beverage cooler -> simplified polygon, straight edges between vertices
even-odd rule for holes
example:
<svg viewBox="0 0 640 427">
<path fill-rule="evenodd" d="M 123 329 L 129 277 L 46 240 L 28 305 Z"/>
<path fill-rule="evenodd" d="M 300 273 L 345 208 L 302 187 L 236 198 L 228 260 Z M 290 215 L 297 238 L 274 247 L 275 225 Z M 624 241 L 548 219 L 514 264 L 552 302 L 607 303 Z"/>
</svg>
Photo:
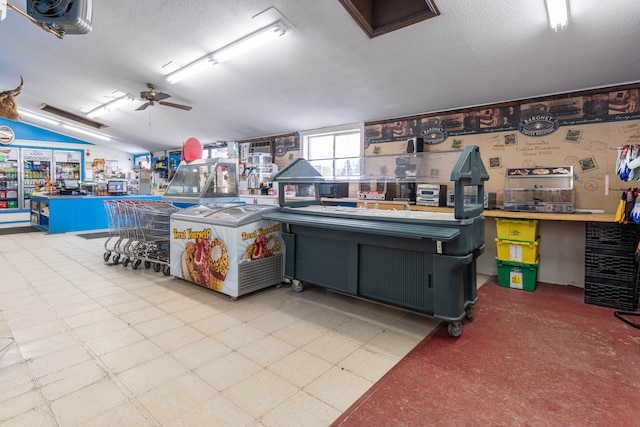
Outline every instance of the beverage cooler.
<svg viewBox="0 0 640 427">
<path fill-rule="evenodd" d="M 14 147 L 0 147 L 0 210 L 15 209 L 31 209 L 30 202 L 31 194 L 38 188 L 44 187 L 47 182 L 56 183 L 66 179 L 81 180 L 82 176 L 83 157 L 81 150 L 60 150 L 36 148 Z"/>
<path fill-rule="evenodd" d="M 22 178 L 22 191 L 23 199 L 21 208 L 26 209 L 30 209 L 30 194 L 35 191 L 36 187 L 42 187 L 46 184 L 47 180 L 52 180 L 53 151 L 45 149 L 22 148 L 22 161 L 23 165 Z"/>
<path fill-rule="evenodd" d="M 283 278 L 283 256 L 284 244 L 281 237 L 281 226 L 278 222 L 261 219 L 264 214 L 277 212 L 281 209 L 275 205 L 256 205 L 211 203 L 192 206 L 170 215 L 170 241 L 171 273 L 175 276 L 225 294 L 234 298 L 282 282 Z"/>
<path fill-rule="evenodd" d="M 82 154 L 78 151 L 70 151 L 54 150 L 55 164 L 55 178 L 57 182 L 64 179 L 82 180 L 81 169 Z"/>
<path fill-rule="evenodd" d="M 19 174 L 19 149 L 15 148 L 9 148 L 3 147 L 0 151 L 0 210 L 13 209 L 18 208 Z"/>
</svg>

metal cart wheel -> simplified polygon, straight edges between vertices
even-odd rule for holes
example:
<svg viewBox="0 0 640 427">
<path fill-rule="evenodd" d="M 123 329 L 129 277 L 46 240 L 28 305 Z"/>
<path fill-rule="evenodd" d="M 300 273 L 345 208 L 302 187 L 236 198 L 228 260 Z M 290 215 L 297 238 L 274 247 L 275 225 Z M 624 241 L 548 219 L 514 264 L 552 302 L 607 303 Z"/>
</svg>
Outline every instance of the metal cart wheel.
<svg viewBox="0 0 640 427">
<path fill-rule="evenodd" d="M 462 331 L 462 322 L 452 322 L 448 324 L 448 332 L 450 336 L 454 337 L 458 337 L 461 335 Z"/>
<path fill-rule="evenodd" d="M 294 279 L 293 278 L 291 287 L 294 292 L 302 292 L 304 289 L 304 285 L 300 280 Z"/>
<path fill-rule="evenodd" d="M 103 256 L 104 261 L 107 262 L 108 262 L 110 257 L 111 257 L 111 252 L 105 252 Z"/>
<path fill-rule="evenodd" d="M 130 261 L 130 259 L 129 258 L 125 258 L 122 263 L 123 266 L 126 267 L 127 267 Z"/>
<path fill-rule="evenodd" d="M 113 264 L 115 265 L 119 264 L 120 260 L 120 254 L 116 254 L 112 259 Z"/>
<path fill-rule="evenodd" d="M 145 261 L 144 264 L 145 269 L 149 269 L 151 266 L 151 262 L 149 261 Z"/>
<path fill-rule="evenodd" d="M 469 320 L 473 318 L 473 311 L 472 306 L 467 306 L 465 309 L 465 315 L 466 319 L 470 319 Z"/>
<path fill-rule="evenodd" d="M 165 265 L 163 268 L 163 273 L 165 276 L 169 276 L 170 274 L 170 267 L 169 265 Z"/>
<path fill-rule="evenodd" d="M 154 271 L 156 272 L 160 272 L 161 268 L 162 268 L 161 264 L 157 263 L 154 266 Z"/>
<path fill-rule="evenodd" d="M 133 261 L 132 265 L 132 269 L 136 270 L 140 265 L 142 261 L 138 259 L 137 259 Z"/>
</svg>

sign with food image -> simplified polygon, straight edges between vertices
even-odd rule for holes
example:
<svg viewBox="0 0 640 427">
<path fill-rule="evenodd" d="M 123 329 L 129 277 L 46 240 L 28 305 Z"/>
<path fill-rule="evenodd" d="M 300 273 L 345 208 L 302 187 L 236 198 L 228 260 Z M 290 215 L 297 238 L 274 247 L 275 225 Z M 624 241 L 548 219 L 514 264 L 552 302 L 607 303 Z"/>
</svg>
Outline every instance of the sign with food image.
<svg viewBox="0 0 640 427">
<path fill-rule="evenodd" d="M 280 231 L 281 225 L 275 222 L 262 220 L 238 227 L 219 227 L 208 224 L 176 220 L 171 220 L 171 270 L 174 275 L 190 282 L 233 296 L 238 296 L 238 267 L 240 263 L 250 262 L 282 253 L 283 245 Z"/>
</svg>

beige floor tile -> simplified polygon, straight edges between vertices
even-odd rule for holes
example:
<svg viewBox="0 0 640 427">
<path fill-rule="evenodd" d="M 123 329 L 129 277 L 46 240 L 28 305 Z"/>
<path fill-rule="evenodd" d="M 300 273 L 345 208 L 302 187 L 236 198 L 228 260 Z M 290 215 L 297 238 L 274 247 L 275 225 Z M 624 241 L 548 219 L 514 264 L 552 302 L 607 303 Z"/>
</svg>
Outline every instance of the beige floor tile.
<svg viewBox="0 0 640 427">
<path fill-rule="evenodd" d="M 116 293 L 102 297 L 96 299 L 96 301 L 106 308 L 108 309 L 112 306 L 119 305 L 127 302 L 140 300 L 138 296 L 127 291 L 121 289 L 119 293 Z"/>
<path fill-rule="evenodd" d="M 39 356 L 27 362 L 33 376 L 37 378 L 54 373 L 60 370 L 80 363 L 91 359 L 91 357 L 84 348 L 79 345 L 75 344 L 60 349 L 56 351 Z"/>
<path fill-rule="evenodd" d="M 71 317 L 76 315 L 93 311 L 102 308 L 102 306 L 96 302 L 86 302 L 88 303 L 74 305 L 69 307 L 58 308 L 56 311 L 61 318 Z"/>
<path fill-rule="evenodd" d="M 237 325 L 215 335 L 214 338 L 233 349 L 237 349 L 253 342 L 265 336 L 266 334 L 258 329 L 255 328 L 244 323 Z"/>
<path fill-rule="evenodd" d="M 260 371 L 261 367 L 256 363 L 236 352 L 232 352 L 210 362 L 206 363 L 193 372 L 218 391 L 222 391 L 236 384 L 250 376 Z"/>
<path fill-rule="evenodd" d="M 174 312 L 173 315 L 187 324 L 190 324 L 210 317 L 220 313 L 220 310 L 213 307 L 207 306 L 203 304 L 199 304 L 199 305 L 178 311 Z"/>
<path fill-rule="evenodd" d="M 373 383 L 338 367 L 334 367 L 326 373 L 305 387 L 305 391 L 330 405 L 339 411 L 343 412 L 370 388 Z"/>
<path fill-rule="evenodd" d="M 222 393 L 241 408 L 256 418 L 264 416 L 298 392 L 298 388 L 292 384 L 278 376 L 268 371 L 263 370 L 230 387 Z"/>
<path fill-rule="evenodd" d="M 10 391 L 12 389 L 20 387 L 24 384 L 31 386 L 33 383 L 33 379 L 26 363 L 17 363 L 0 369 L 0 396 L 3 396 L 5 392 L 9 397 L 13 397 L 17 394 Z M 0 401 L 5 400 L 0 397 Z"/>
<path fill-rule="evenodd" d="M 67 327 L 64 322 L 57 320 L 51 320 L 53 321 L 46 322 L 23 329 L 12 330 L 14 338 L 18 344 L 25 342 L 33 341 L 41 338 L 59 334 L 67 331 Z"/>
<path fill-rule="evenodd" d="M 101 380 L 106 379 L 107 374 L 97 365 L 95 361 L 90 360 L 59 371 L 38 379 L 41 385 L 41 391 L 44 397 L 50 401 L 52 401 Z"/>
<path fill-rule="evenodd" d="M 207 363 L 233 351 L 232 349 L 210 337 L 206 337 L 201 340 L 182 347 L 170 353 L 172 356 L 190 369 L 195 369 Z"/>
<path fill-rule="evenodd" d="M 401 319 L 389 328 L 398 331 L 405 335 L 419 339 L 420 341 L 432 332 L 440 323 L 440 321 L 433 318 L 411 313 L 406 313 Z"/>
<path fill-rule="evenodd" d="M 418 339 L 410 336 L 394 332 L 393 328 L 384 331 L 370 340 L 365 344 L 364 348 L 372 351 L 375 353 L 382 353 L 398 360 L 402 358 L 420 343 L 422 339 Z"/>
<path fill-rule="evenodd" d="M 125 402 L 127 399 L 120 389 L 111 381 L 106 380 L 95 383 L 65 396 L 51 403 L 51 409 L 58 423 L 62 426 L 71 426 L 76 425 L 95 417 L 96 415 L 110 410 Z"/>
<path fill-rule="evenodd" d="M 373 383 L 377 381 L 397 363 L 398 359 L 382 354 L 372 352 L 361 348 L 356 351 L 340 362 L 338 366 L 347 370 Z"/>
<path fill-rule="evenodd" d="M 196 406 L 187 412 L 179 414 L 174 418 L 166 423 L 166 427 L 184 427 L 207 426 L 242 427 L 246 427 L 250 425 L 254 422 L 254 418 L 246 412 L 239 408 L 234 402 L 220 394 L 217 394 L 206 401 Z"/>
<path fill-rule="evenodd" d="M 250 295 L 242 299 L 235 301 L 230 309 L 225 311 L 226 314 L 243 322 L 246 322 L 264 315 L 275 310 L 271 306 L 259 303 L 257 300 Z"/>
<path fill-rule="evenodd" d="M 313 313 L 304 319 L 306 321 L 313 324 L 319 328 L 330 329 L 334 329 L 350 320 L 354 316 L 335 310 L 328 309 L 330 310 L 321 310 Z"/>
<path fill-rule="evenodd" d="M 11 319 L 7 323 L 11 326 L 11 330 L 15 332 L 40 326 L 46 323 L 58 321 L 58 315 L 55 311 L 51 310 L 44 310 L 38 312 L 23 316 Z"/>
<path fill-rule="evenodd" d="M 0 300 L 0 310 L 5 311 L 13 309 L 18 309 L 41 303 L 41 297 L 39 296 L 29 295 L 31 296 L 24 296 L 20 298 L 12 299 L 4 299 Z"/>
<path fill-rule="evenodd" d="M 271 333 L 290 325 L 298 320 L 297 318 L 288 314 L 277 311 L 271 311 L 247 322 L 247 324 L 267 333 Z"/>
<path fill-rule="evenodd" d="M 0 404 L 0 420 L 5 420 L 13 418 L 23 414 L 29 411 L 42 406 L 46 403 L 40 393 L 32 390 L 6 400 Z"/>
<path fill-rule="evenodd" d="M 77 305 L 89 303 L 89 302 L 93 301 L 90 297 L 83 293 L 79 293 L 74 295 L 61 297 L 56 299 L 47 298 L 47 304 L 56 309 L 61 309 Z"/>
<path fill-rule="evenodd" d="M 200 305 L 200 301 L 194 298 L 181 296 L 172 300 L 158 304 L 157 303 L 157 307 L 168 313 L 173 313 Z"/>
<path fill-rule="evenodd" d="M 19 345 L 20 350 L 24 358 L 27 359 L 33 358 L 50 353 L 75 344 L 77 343 L 75 338 L 71 332 L 65 331 L 65 332 L 30 341 L 22 342 Z"/>
<path fill-rule="evenodd" d="M 166 315 L 146 322 L 136 324 L 133 326 L 136 330 L 142 334 L 147 337 L 152 337 L 178 328 L 184 325 L 184 323 L 178 319 L 170 315 Z"/>
<path fill-rule="evenodd" d="M 205 337 L 201 332 L 189 326 L 184 325 L 170 331 L 151 337 L 150 340 L 159 346 L 159 347 L 168 352 L 176 350 L 187 345 L 198 341 Z"/>
<path fill-rule="evenodd" d="M 331 333 L 327 333 L 313 341 L 303 347 L 304 350 L 333 364 L 337 363 L 359 348 L 359 346 L 353 342 Z"/>
<path fill-rule="evenodd" d="M 8 384 L 3 384 L 0 388 L 0 404 L 5 401 L 15 398 L 19 396 L 35 389 L 36 385 L 32 379 L 30 375 L 28 375 L 29 377 L 27 381 L 25 381 L 21 378 L 19 379 L 15 379 Z M 20 366 L 20 364 L 16 364 L 11 366 Z"/>
<path fill-rule="evenodd" d="M 288 427 L 292 426 L 319 427 L 325 427 L 329 425 L 340 416 L 341 412 L 303 391 L 299 391 L 292 397 L 269 413 L 262 417 L 261 422 L 266 427 Z"/>
<path fill-rule="evenodd" d="M 145 339 L 144 336 L 139 333 L 129 326 L 125 329 L 122 329 L 94 338 L 89 339 L 85 341 L 88 347 L 97 355 L 102 355 L 116 350 Z"/>
<path fill-rule="evenodd" d="M 118 374 L 118 377 L 134 395 L 138 396 L 162 384 L 167 381 L 180 375 L 187 371 L 186 367 L 168 355 L 164 355 L 155 359 L 145 362 Z"/>
<path fill-rule="evenodd" d="M 99 357 L 109 368 L 113 373 L 119 373 L 162 355 L 165 352 L 156 345 L 148 340 L 143 340 L 103 355 Z"/>
<path fill-rule="evenodd" d="M 130 325 L 135 325 L 153 320 L 167 315 L 165 312 L 153 306 L 150 306 L 139 310 L 132 311 L 118 316 L 118 317 Z"/>
<path fill-rule="evenodd" d="M 3 347 L 4 349 L 1 354 L 0 361 L 0 371 L 10 366 L 24 362 L 23 356 L 15 342 L 12 340 L 7 339 L 3 341 Z"/>
<path fill-rule="evenodd" d="M 296 350 L 297 348 L 277 338 L 270 335 L 267 335 L 252 342 L 238 349 L 239 352 L 262 366 L 266 367 L 290 354 Z"/>
<path fill-rule="evenodd" d="M 99 321 L 75 329 L 72 331 L 84 341 L 102 336 L 128 327 L 128 325 L 120 319 L 116 317 L 112 317 L 107 319 Z"/>
<path fill-rule="evenodd" d="M 144 308 L 151 307 L 150 303 L 141 299 L 140 299 L 136 295 L 136 299 L 129 301 L 117 304 L 110 305 L 106 307 L 113 314 L 122 318 L 124 314 L 135 312 Z"/>
<path fill-rule="evenodd" d="M 326 331 L 313 325 L 314 324 L 304 321 L 298 321 L 273 333 L 274 336 L 299 348 L 315 340 L 324 334 Z"/>
<path fill-rule="evenodd" d="M 212 336 L 223 331 L 242 323 L 238 319 L 228 316 L 224 313 L 220 313 L 215 315 L 198 321 L 192 324 L 193 327 L 199 330 L 207 335 Z"/>
<path fill-rule="evenodd" d="M 99 321 L 108 319 L 114 317 L 112 313 L 107 310 L 103 308 L 99 309 L 69 317 L 65 317 L 65 322 L 72 328 L 77 328 Z"/>
<path fill-rule="evenodd" d="M 129 401 L 125 403 L 107 411 L 81 424 L 82 427 L 113 427 L 117 426 L 128 427 L 146 427 L 158 424 L 149 419 L 144 410 L 142 411 Z"/>
<path fill-rule="evenodd" d="M 328 371 L 334 366 L 332 364 L 302 350 L 298 350 L 293 353 L 286 356 L 269 366 L 268 370 L 275 373 L 286 380 L 299 387 L 302 388 Z"/>
<path fill-rule="evenodd" d="M 218 392 L 200 378 L 191 373 L 185 373 L 139 396 L 138 399 L 153 416 L 158 421 L 163 425 L 177 414 L 190 412 L 193 407 L 198 405 L 207 400 Z"/>
<path fill-rule="evenodd" d="M 27 427 L 31 426 L 36 427 L 58 427 L 47 407 L 44 405 L 30 410 L 16 417 L 10 419 L 2 423 L 2 427 Z"/>
<path fill-rule="evenodd" d="M 354 318 L 341 325 L 332 332 L 337 335 L 353 341 L 359 344 L 364 343 L 383 332 L 385 327 L 377 323 L 374 323 L 356 318 Z"/>
</svg>

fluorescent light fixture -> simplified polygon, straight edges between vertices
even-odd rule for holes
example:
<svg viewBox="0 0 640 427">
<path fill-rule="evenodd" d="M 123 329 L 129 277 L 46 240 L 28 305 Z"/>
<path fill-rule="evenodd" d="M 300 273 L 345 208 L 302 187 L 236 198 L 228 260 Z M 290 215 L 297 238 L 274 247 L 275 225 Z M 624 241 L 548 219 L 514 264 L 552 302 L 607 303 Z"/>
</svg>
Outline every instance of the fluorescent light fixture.
<svg viewBox="0 0 640 427">
<path fill-rule="evenodd" d="M 60 122 L 32 112 L 25 110 L 19 109 L 19 114 L 27 118 L 37 120 L 43 123 L 44 123 L 56 126 L 60 125 Z"/>
<path fill-rule="evenodd" d="M 43 123 L 54 126 L 58 126 L 89 136 L 102 140 L 107 141 L 111 141 L 112 138 L 106 135 L 100 133 L 94 132 L 77 127 L 58 120 L 54 120 L 44 116 L 27 110 L 19 109 L 19 114 L 24 117 L 32 120 L 36 120 Z"/>
<path fill-rule="evenodd" d="M 169 74 L 166 78 L 169 83 L 175 83 L 206 68 L 207 65 L 214 65 L 227 60 L 264 44 L 285 34 L 287 30 L 286 25 L 281 21 L 277 21 L 221 48 L 204 56 Z"/>
<path fill-rule="evenodd" d="M 90 131 L 71 125 L 64 123 L 60 124 L 63 128 L 71 130 L 88 136 L 94 137 L 101 140 L 107 141 L 111 141 L 111 138 L 103 134 L 98 133 Z"/>
<path fill-rule="evenodd" d="M 551 27 L 554 31 L 562 30 L 566 27 L 568 19 L 567 4 L 567 0 L 546 0 L 546 4 L 549 20 Z"/>
<path fill-rule="evenodd" d="M 135 98 L 127 94 L 121 96 L 88 112 L 86 115 L 89 118 L 94 118 L 105 113 L 105 112 L 117 109 L 121 107 L 134 101 Z"/>
</svg>

